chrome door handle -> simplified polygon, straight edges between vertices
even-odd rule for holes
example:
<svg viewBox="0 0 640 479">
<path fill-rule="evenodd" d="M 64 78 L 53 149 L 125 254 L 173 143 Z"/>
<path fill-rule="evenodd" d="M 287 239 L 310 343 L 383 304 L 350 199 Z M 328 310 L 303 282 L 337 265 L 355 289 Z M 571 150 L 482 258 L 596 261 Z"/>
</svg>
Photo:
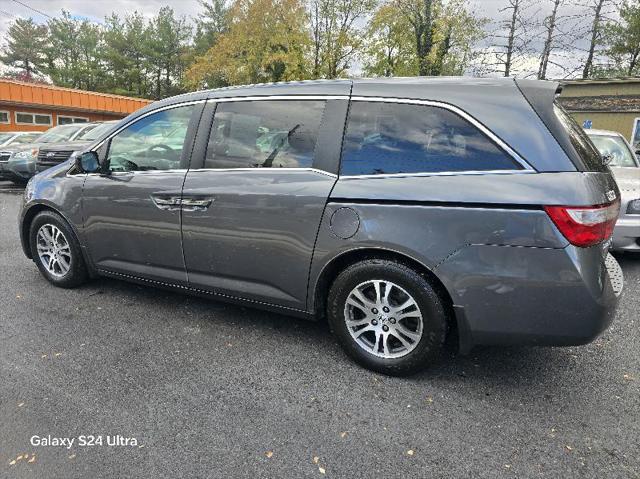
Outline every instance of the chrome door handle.
<svg viewBox="0 0 640 479">
<path fill-rule="evenodd" d="M 214 200 L 211 198 L 203 198 L 199 199 L 197 198 L 193 198 L 185 197 L 187 198 L 182 198 L 181 203 L 183 211 L 203 211 L 207 209 L 211 204 Z"/>
<path fill-rule="evenodd" d="M 181 198 L 174 196 L 168 196 L 164 197 L 160 196 L 151 196 L 152 200 L 157 207 L 162 210 L 176 210 L 180 209 L 181 203 Z"/>
</svg>

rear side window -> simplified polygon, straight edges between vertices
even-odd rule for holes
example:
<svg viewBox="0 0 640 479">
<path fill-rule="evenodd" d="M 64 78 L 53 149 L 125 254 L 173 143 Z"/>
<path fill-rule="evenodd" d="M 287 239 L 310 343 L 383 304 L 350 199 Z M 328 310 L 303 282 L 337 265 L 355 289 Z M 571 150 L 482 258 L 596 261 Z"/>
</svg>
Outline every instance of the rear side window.
<svg viewBox="0 0 640 479">
<path fill-rule="evenodd" d="M 564 128 L 569 137 L 572 145 L 582 160 L 587 171 L 593 171 L 600 172 L 608 170 L 598 150 L 593 144 L 585 132 L 571 116 L 558 104 L 554 102 L 554 111 L 556 116 Z"/>
<path fill-rule="evenodd" d="M 204 167 L 208 169 L 251 168 L 309 168 L 313 166 L 314 153 L 325 106 L 325 101 L 305 100 L 267 100 L 263 101 L 246 101 L 219 103 L 216 110 L 206 155 Z"/>
<path fill-rule="evenodd" d="M 476 127 L 458 115 L 445 109 L 431 106 L 376 102 L 353 101 L 351 105 L 342 156 L 341 175 L 373 175 L 377 174 L 459 172 L 467 171 L 518 170 L 521 166 Z"/>
</svg>

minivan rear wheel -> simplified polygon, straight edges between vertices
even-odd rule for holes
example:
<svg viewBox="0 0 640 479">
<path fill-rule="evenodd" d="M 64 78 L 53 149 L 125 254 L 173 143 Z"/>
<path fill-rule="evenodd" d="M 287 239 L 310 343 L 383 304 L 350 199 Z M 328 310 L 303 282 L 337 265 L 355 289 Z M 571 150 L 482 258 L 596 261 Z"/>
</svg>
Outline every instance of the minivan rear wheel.
<svg viewBox="0 0 640 479">
<path fill-rule="evenodd" d="M 446 311 L 442 300 L 427 278 L 408 266 L 394 261 L 378 259 L 370 259 L 351 265 L 338 275 L 330 289 L 328 300 L 328 319 L 331 328 L 341 346 L 354 360 L 365 367 L 388 375 L 402 375 L 411 374 L 429 365 L 440 353 L 445 339 L 447 328 Z"/>
<path fill-rule="evenodd" d="M 30 226 L 30 246 L 33 259 L 41 273 L 48 281 L 57 286 L 65 288 L 77 287 L 85 282 L 88 276 L 87 270 L 79 243 L 73 231 L 66 221 L 58 214 L 52 211 L 42 211 L 35 216 Z"/>
</svg>

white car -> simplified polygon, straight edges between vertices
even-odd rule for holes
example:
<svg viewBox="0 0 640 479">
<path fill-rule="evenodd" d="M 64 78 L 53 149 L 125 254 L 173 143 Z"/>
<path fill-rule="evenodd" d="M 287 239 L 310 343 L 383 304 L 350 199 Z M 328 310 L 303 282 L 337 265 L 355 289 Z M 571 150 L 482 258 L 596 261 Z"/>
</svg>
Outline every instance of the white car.
<svg viewBox="0 0 640 479">
<path fill-rule="evenodd" d="M 617 182 L 621 193 L 621 204 L 620 215 L 613 234 L 611 249 L 615 251 L 631 251 L 640 252 L 640 162 L 629 143 L 620 133 L 613 131 L 587 129 L 586 133 L 604 158 L 607 160 Z"/>
</svg>

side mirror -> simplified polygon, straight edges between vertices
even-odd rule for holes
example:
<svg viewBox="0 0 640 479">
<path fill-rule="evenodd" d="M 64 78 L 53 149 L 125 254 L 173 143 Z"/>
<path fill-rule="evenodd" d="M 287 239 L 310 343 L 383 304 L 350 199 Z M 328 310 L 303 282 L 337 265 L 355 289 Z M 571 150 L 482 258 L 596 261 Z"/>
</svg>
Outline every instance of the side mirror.
<svg viewBox="0 0 640 479">
<path fill-rule="evenodd" d="M 611 164 L 614 158 L 613 155 L 609 154 L 605 154 L 603 155 L 602 156 L 602 160 L 604 165 L 607 166 Z"/>
<path fill-rule="evenodd" d="M 76 156 L 75 165 L 78 170 L 82 173 L 96 173 L 100 171 L 101 167 L 97 153 L 92 151 L 89 151 Z"/>
</svg>

